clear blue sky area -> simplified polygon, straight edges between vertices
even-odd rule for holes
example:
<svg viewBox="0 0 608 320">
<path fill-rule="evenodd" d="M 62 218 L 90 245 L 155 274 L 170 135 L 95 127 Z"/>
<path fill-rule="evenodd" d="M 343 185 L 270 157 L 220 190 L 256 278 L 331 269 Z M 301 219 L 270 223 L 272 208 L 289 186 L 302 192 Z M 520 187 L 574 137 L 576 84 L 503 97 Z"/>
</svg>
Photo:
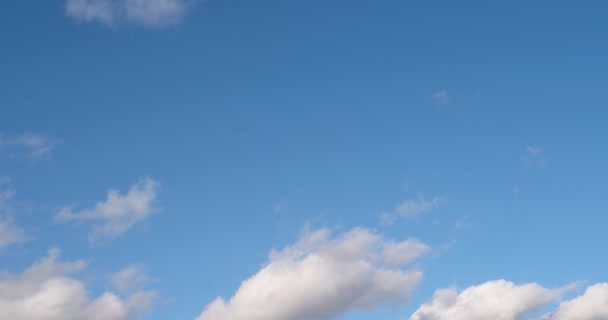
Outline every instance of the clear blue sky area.
<svg viewBox="0 0 608 320">
<path fill-rule="evenodd" d="M 501 278 L 516 284 L 536 283 L 552 290 L 582 280 L 571 296 L 583 294 L 587 286 L 608 281 L 606 272 L 608 151 L 608 1 L 363 1 L 123 0 L 5 0 L 0 3 L 0 270 L 8 275 L 0 280 L 25 284 L 26 269 L 58 252 L 55 264 L 82 260 L 87 266 L 72 272 L 57 272 L 52 275 L 81 283 L 90 302 L 110 291 L 131 311 L 123 318 L 148 319 L 258 320 L 249 316 L 200 314 L 220 295 L 235 311 L 240 305 L 227 302 L 248 278 L 256 295 L 277 285 L 274 266 L 305 268 L 307 259 L 316 255 L 341 266 L 351 266 L 330 249 L 355 230 L 383 239 L 375 247 L 412 238 L 429 247 L 412 262 L 398 267 L 363 256 L 354 259 L 372 269 L 423 273 L 407 299 L 377 301 L 364 306 L 351 301 L 316 314 L 284 313 L 264 320 L 344 319 L 446 319 L 412 316 L 423 304 L 431 302 L 437 289 L 454 287 L 460 290 Z M 138 275 L 137 288 L 118 288 L 112 279 L 129 265 Z M 316 230 L 332 230 L 327 243 L 314 248 L 296 244 Z M 136 311 L 127 301 L 136 292 L 149 293 L 149 304 Z M 304 250 L 303 258 L 272 258 L 271 249 L 287 255 L 287 246 Z M 349 282 L 344 289 L 328 280 L 336 295 L 357 291 Z M 286 290 L 304 305 L 308 299 L 293 288 Z M 0 302 L 8 306 L 17 300 L 3 295 L 0 284 Z M 264 270 L 275 276 L 257 283 Z M 268 310 L 270 301 L 250 307 Z M 314 271 L 312 281 L 324 281 Z M 312 288 L 313 297 L 325 297 Z"/>
</svg>

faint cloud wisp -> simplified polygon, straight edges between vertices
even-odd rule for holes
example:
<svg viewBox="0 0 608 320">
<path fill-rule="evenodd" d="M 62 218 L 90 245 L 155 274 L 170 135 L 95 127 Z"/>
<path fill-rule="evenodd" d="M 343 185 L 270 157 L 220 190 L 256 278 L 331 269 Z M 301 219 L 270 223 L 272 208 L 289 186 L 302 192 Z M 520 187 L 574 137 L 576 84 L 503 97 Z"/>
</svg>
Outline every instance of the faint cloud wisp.
<svg viewBox="0 0 608 320">
<path fill-rule="evenodd" d="M 441 105 L 448 105 L 449 103 L 449 96 L 447 90 L 439 90 L 433 94 L 433 99 L 436 104 Z"/>
<path fill-rule="evenodd" d="M 424 198 L 425 197 L 421 197 L 417 199 L 408 199 L 402 202 L 398 205 L 391 211 L 382 213 L 379 218 L 381 224 L 386 225 L 390 225 L 400 219 L 417 217 L 427 213 L 431 211 L 431 210 L 445 202 L 443 198 L 439 197 L 435 197 L 429 200 Z"/>
<path fill-rule="evenodd" d="M 33 161 L 36 161 L 50 158 L 54 149 L 59 143 L 57 140 L 43 134 L 31 132 L 27 132 L 16 136 L 0 136 L 0 149 L 10 149 L 23 154 L 29 159 Z"/>
<path fill-rule="evenodd" d="M 180 23 L 188 11 L 194 0 L 66 0 L 66 11 L 67 15 L 77 20 L 85 22 L 97 22 L 107 26 L 115 27 L 121 24 L 134 24 L 150 28 L 161 28 Z"/>
<path fill-rule="evenodd" d="M 538 168 L 544 168 L 547 161 L 544 155 L 542 147 L 537 147 L 527 146 L 525 152 L 526 150 L 525 154 L 520 158 L 524 166 L 529 169 Z"/>
</svg>

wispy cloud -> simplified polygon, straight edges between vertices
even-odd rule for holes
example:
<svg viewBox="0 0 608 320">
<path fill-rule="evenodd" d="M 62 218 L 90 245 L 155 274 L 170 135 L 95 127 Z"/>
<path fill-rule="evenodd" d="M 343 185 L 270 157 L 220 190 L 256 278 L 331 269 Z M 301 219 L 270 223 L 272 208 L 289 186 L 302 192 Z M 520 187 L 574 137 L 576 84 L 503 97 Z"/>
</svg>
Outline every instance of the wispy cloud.
<svg viewBox="0 0 608 320">
<path fill-rule="evenodd" d="M 471 220 L 468 216 L 465 216 L 461 217 L 456 220 L 455 227 L 456 230 L 460 230 L 469 226 L 472 224 Z"/>
<path fill-rule="evenodd" d="M 106 201 L 99 202 L 91 209 L 87 209 L 79 211 L 73 211 L 72 207 L 66 207 L 59 211 L 55 216 L 55 221 L 59 222 L 80 221 L 92 221 L 93 225 L 92 230 L 89 236 L 89 241 L 97 241 L 99 238 L 120 236 L 139 222 L 148 218 L 156 209 L 155 205 L 158 191 L 160 185 L 157 181 L 150 179 L 143 179 L 132 186 L 126 194 L 122 194 L 116 190 L 109 190 Z"/>
<path fill-rule="evenodd" d="M 157 292 L 150 290 L 144 290 L 150 279 L 141 266 L 137 265 L 131 265 L 126 268 L 112 275 L 111 280 L 112 286 L 117 290 L 123 294 L 130 295 L 130 297 L 127 301 L 127 305 L 135 313 L 139 315 L 146 313 L 151 310 L 152 307 L 157 298 Z"/>
<path fill-rule="evenodd" d="M 4 136 L 0 135 L 0 149 L 9 149 L 25 155 L 29 159 L 35 161 L 50 158 L 55 147 L 59 144 L 58 140 L 52 138 L 43 134 L 31 132 L 27 132 L 16 136 Z"/>
<path fill-rule="evenodd" d="M 19 274 L 12 274 L 3 272 L 0 278 L 0 319 L 22 320 L 41 319 L 89 319 L 122 320 L 130 319 L 136 316 L 137 312 L 131 301 L 140 300 L 145 291 L 137 291 L 124 299 L 111 292 L 106 292 L 92 301 L 88 296 L 85 284 L 73 277 L 74 273 L 84 270 L 87 266 L 86 261 L 58 262 L 59 250 L 51 249 L 46 257 Z"/>
<path fill-rule="evenodd" d="M 433 94 L 433 99 L 436 104 L 441 105 L 448 105 L 449 103 L 449 98 L 448 91 L 446 90 L 439 90 Z"/>
<path fill-rule="evenodd" d="M 12 218 L 4 218 L 0 217 L 0 254 L 9 246 L 23 242 L 26 240 L 24 233 L 24 230 L 17 226 L 14 222 Z"/>
<path fill-rule="evenodd" d="M 386 305 L 398 306 L 408 303 L 413 289 L 418 285 L 422 278 L 422 273 L 414 269 L 407 270 L 406 266 L 430 250 L 428 246 L 414 239 L 398 242 L 387 239 L 366 229 L 355 229 L 333 238 L 329 230 L 322 229 L 316 231 L 306 232 L 297 243 L 278 252 L 274 251 L 270 253 L 270 261 L 252 277 L 244 281 L 231 299 L 227 301 L 222 298 L 218 298 L 207 306 L 197 320 L 288 320 L 311 319 L 330 319 L 353 310 L 365 310 Z"/>
<path fill-rule="evenodd" d="M 521 158 L 522 163 L 525 167 L 530 169 L 535 168 L 541 168 L 545 167 L 547 161 L 544 155 L 542 147 L 537 147 L 527 146 L 524 154 Z"/>
<path fill-rule="evenodd" d="M 15 244 L 21 243 L 26 241 L 25 233 L 24 230 L 17 225 L 12 217 L 14 212 L 13 207 L 9 204 L 9 200 L 15 195 L 15 191 L 12 187 L 10 178 L 6 177 L 0 176 L 0 254 L 8 247 Z"/>
<path fill-rule="evenodd" d="M 140 25 L 145 27 L 158 28 L 177 24 L 185 17 L 194 0 L 67 0 L 66 5 L 66 11 L 67 15 L 83 22 L 97 22 L 107 26 L 117 26 L 124 23 Z"/>
<path fill-rule="evenodd" d="M 391 211 L 382 213 L 380 216 L 380 222 L 385 225 L 389 225 L 392 224 L 399 219 L 416 217 L 427 213 L 431 211 L 431 210 L 444 202 L 443 198 L 439 197 L 435 197 L 429 200 L 424 198 L 425 197 L 421 197 L 417 199 L 408 199 L 402 202 L 398 205 Z"/>
</svg>

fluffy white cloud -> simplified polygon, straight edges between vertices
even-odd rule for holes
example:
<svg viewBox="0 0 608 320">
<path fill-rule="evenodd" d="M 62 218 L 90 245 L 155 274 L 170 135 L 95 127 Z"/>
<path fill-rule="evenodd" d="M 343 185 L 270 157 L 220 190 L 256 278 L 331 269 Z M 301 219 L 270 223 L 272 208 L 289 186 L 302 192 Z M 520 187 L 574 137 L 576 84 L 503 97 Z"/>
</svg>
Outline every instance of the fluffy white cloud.
<svg viewBox="0 0 608 320">
<path fill-rule="evenodd" d="M 568 301 L 562 302 L 556 311 L 549 315 L 543 317 L 543 320 L 608 320 L 608 283 L 599 283 L 588 287 L 583 295 Z"/>
<path fill-rule="evenodd" d="M 134 317 L 136 311 L 130 303 L 122 300 L 115 294 L 107 292 L 92 301 L 88 296 L 84 284 L 69 275 L 82 270 L 88 265 L 84 261 L 64 262 L 58 262 L 59 250 L 53 249 L 49 251 L 48 256 L 19 274 L 0 273 L 0 319 L 23 320 L 124 320 Z M 135 294 L 128 299 L 134 298 Z"/>
<path fill-rule="evenodd" d="M 76 19 L 87 22 L 99 22 L 105 25 L 112 26 L 124 22 L 138 24 L 148 27 L 162 27 L 175 24 L 181 21 L 190 5 L 191 0 L 67 0 L 66 5 L 66 11 L 68 15 Z"/>
<path fill-rule="evenodd" d="M 393 210 L 389 212 L 385 212 L 380 215 L 380 222 L 387 225 L 393 223 L 397 220 L 401 218 L 409 218 L 419 216 L 427 213 L 437 206 L 443 203 L 445 201 L 439 197 L 435 197 L 429 200 L 421 197 L 417 199 L 408 199 L 396 206 Z"/>
<path fill-rule="evenodd" d="M 59 222 L 78 221 L 93 221 L 99 223 L 95 223 L 89 237 L 92 242 L 102 237 L 115 237 L 123 234 L 137 223 L 149 217 L 155 210 L 155 202 L 157 195 L 157 191 L 160 185 L 157 181 L 150 179 L 144 179 L 133 185 L 125 195 L 116 190 L 109 190 L 107 198 L 104 202 L 98 202 L 94 208 L 80 211 L 72 211 L 72 207 L 65 207 L 56 214 L 55 221 Z"/>
<path fill-rule="evenodd" d="M 354 229 L 333 239 L 329 230 L 323 229 L 312 232 L 306 232 L 297 243 L 280 251 L 271 251 L 269 263 L 244 282 L 229 301 L 219 298 L 208 305 L 197 320 L 281 320 L 328 319 L 352 310 L 365 310 L 387 305 L 402 305 L 408 303 L 412 291 L 422 279 L 422 272 L 415 270 L 406 270 L 406 266 L 430 250 L 428 246 L 414 239 L 397 242 L 389 240 L 366 229 Z"/>
<path fill-rule="evenodd" d="M 470 287 L 460 292 L 453 288 L 437 290 L 433 300 L 429 303 L 423 305 L 411 316 L 410 320 L 481 320 L 489 319 L 504 320 L 512 320 L 529 319 L 532 312 L 537 311 L 548 303 L 560 298 L 563 294 L 576 288 L 578 284 L 573 284 L 557 289 L 548 289 L 534 283 L 519 285 L 503 280 L 497 280 Z M 562 302 L 556 310 L 543 316 L 538 320 L 608 320 L 608 283 L 598 283 L 588 287 L 583 295 L 567 301 Z"/>
<path fill-rule="evenodd" d="M 23 152 L 27 158 L 34 161 L 49 158 L 52 154 L 52 152 L 58 144 L 58 141 L 42 134 L 31 132 L 27 132 L 16 136 L 0 136 L 0 148 L 6 148 L 17 149 L 18 152 Z"/>
</svg>

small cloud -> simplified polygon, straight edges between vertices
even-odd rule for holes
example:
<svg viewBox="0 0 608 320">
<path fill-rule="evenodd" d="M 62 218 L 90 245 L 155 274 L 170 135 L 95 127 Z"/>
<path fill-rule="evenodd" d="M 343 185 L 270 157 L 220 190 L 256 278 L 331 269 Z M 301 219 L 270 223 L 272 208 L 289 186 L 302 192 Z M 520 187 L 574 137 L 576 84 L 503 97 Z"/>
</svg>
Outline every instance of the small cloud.
<svg viewBox="0 0 608 320">
<path fill-rule="evenodd" d="M 33 161 L 41 160 L 50 158 L 54 149 L 59 143 L 57 140 L 43 134 L 31 132 L 27 132 L 20 135 L 14 136 L 0 136 L 0 149 L 8 149 L 13 150 L 19 153 L 23 153 L 27 158 Z"/>
<path fill-rule="evenodd" d="M 438 197 L 428 200 L 422 197 L 416 199 L 409 199 L 404 201 L 395 207 L 392 211 L 383 213 L 380 216 L 380 222 L 385 225 L 388 225 L 392 224 L 399 219 L 406 218 L 411 218 L 419 216 L 427 213 L 431 211 L 432 209 L 445 202 L 442 198 Z"/>
<path fill-rule="evenodd" d="M 433 99 L 436 104 L 441 105 L 448 105 L 449 103 L 449 96 L 447 90 L 439 90 L 433 94 Z"/>
<path fill-rule="evenodd" d="M 525 154 L 521 158 L 522 163 L 525 167 L 530 169 L 535 168 L 543 168 L 546 164 L 546 159 L 543 152 L 543 149 L 539 147 L 534 147 L 528 146 L 530 147 L 526 147 Z"/>
<path fill-rule="evenodd" d="M 135 265 L 131 265 L 126 268 L 112 275 L 111 280 L 112 286 L 121 292 L 128 292 L 133 291 L 139 289 L 143 287 L 149 282 L 149 278 L 143 270 L 141 266 Z"/>
<path fill-rule="evenodd" d="M 99 222 L 94 224 L 91 232 L 89 236 L 89 241 L 95 241 L 104 237 L 115 237 L 123 234 L 137 223 L 146 219 L 156 210 L 155 204 L 157 195 L 157 191 L 160 185 L 157 181 L 150 179 L 143 179 L 132 186 L 126 194 L 122 194 L 116 190 L 109 190 L 106 201 L 96 203 L 95 208 L 78 211 L 73 211 L 71 207 L 65 207 L 56 214 L 54 218 L 56 222 L 83 221 L 88 221 Z"/>
<path fill-rule="evenodd" d="M 13 219 L 9 218 L 0 218 L 0 253 L 9 246 L 20 243 L 25 242 L 26 239 L 24 235 L 24 231 L 14 223 Z"/>
<path fill-rule="evenodd" d="M 298 242 L 280 251 L 271 251 L 269 262 L 250 278 L 242 282 L 235 294 L 228 300 L 219 297 L 205 307 L 197 320 L 288 320 L 311 319 L 332 319 L 346 313 L 357 310 L 368 310 L 384 306 L 400 306 L 408 303 L 413 290 L 422 280 L 422 272 L 406 267 L 411 263 L 430 250 L 428 246 L 414 239 L 399 242 L 387 239 L 367 229 L 356 228 L 334 238 L 327 229 L 306 232 Z"/>
<path fill-rule="evenodd" d="M 274 205 L 273 209 L 274 213 L 280 213 L 285 211 L 288 207 L 285 203 L 278 203 Z"/>
<path fill-rule="evenodd" d="M 126 23 L 139 25 L 144 27 L 155 28 L 159 28 L 177 24 L 182 21 L 188 10 L 192 4 L 193 0 L 66 0 L 66 11 L 67 15 L 77 20 L 85 22 L 97 22 L 111 27 Z"/>
<path fill-rule="evenodd" d="M 131 296 L 126 303 L 128 307 L 139 315 L 149 312 L 153 306 L 157 298 L 157 294 L 155 291 L 147 290 L 143 290 L 149 281 L 150 279 L 141 266 L 135 265 L 131 265 L 126 268 L 118 272 L 111 276 L 111 283 L 114 288 L 123 294 Z"/>
<path fill-rule="evenodd" d="M 472 223 L 469 217 L 465 216 L 464 216 L 462 217 L 461 217 L 456 220 L 455 227 L 456 230 L 460 230 L 467 227 L 471 225 Z"/>
</svg>

